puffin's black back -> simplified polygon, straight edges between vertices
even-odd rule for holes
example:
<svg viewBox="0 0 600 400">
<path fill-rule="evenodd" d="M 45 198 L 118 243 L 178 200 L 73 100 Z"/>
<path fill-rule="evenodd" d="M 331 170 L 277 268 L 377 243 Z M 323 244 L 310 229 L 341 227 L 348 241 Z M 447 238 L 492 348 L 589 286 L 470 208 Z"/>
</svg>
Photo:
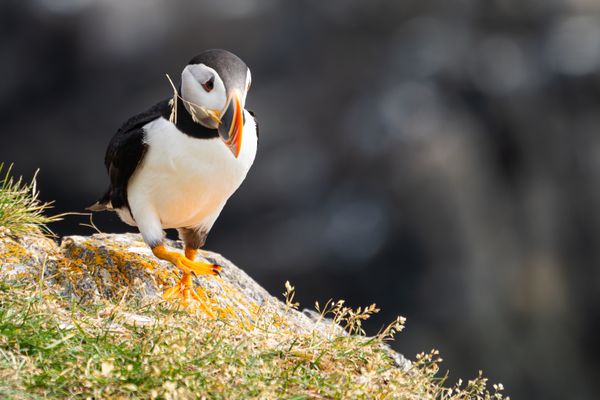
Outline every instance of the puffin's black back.
<svg viewBox="0 0 600 400">
<path fill-rule="evenodd" d="M 144 135 L 143 126 L 160 117 L 169 118 L 171 108 L 168 98 L 158 103 L 146 111 L 130 118 L 122 125 L 113 137 L 110 142 L 105 155 L 105 164 L 110 180 L 110 185 L 104 196 L 97 202 L 86 209 L 93 211 L 107 210 L 109 202 L 114 210 L 125 206 L 129 207 L 127 196 L 127 185 L 132 174 L 143 159 L 147 146 L 143 141 Z"/>
</svg>

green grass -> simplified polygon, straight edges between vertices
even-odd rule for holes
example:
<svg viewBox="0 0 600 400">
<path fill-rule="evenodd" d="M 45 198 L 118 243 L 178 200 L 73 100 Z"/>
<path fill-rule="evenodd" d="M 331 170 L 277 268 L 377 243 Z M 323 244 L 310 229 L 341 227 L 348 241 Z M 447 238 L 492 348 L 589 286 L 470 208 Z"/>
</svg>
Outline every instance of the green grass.
<svg viewBox="0 0 600 400">
<path fill-rule="evenodd" d="M 192 398 L 227 399 L 250 398 L 317 399 L 321 398 L 348 399 L 503 399 L 499 392 L 490 393 L 485 389 L 486 379 L 479 377 L 459 387 L 443 387 L 444 379 L 438 376 L 439 357 L 436 351 L 419 355 L 409 371 L 403 371 L 394 365 L 381 345 L 403 327 L 401 317 L 375 337 L 360 335 L 360 322 L 377 310 L 373 306 L 354 311 L 344 306 L 342 302 L 330 303 L 322 313 L 333 317 L 338 323 L 345 324 L 351 335 L 333 334 L 328 337 L 315 334 L 300 334 L 287 329 L 281 315 L 264 315 L 253 329 L 221 320 L 209 319 L 168 307 L 165 303 L 141 305 L 125 298 L 119 304 L 105 303 L 82 306 L 55 296 L 50 288 L 30 286 L 12 287 L 0 283 L 0 398 L 141 398 L 181 399 Z M 287 304 L 292 308 L 293 288 L 287 291 Z"/>
<path fill-rule="evenodd" d="M 11 173 L 12 165 L 7 168 L 6 173 L 3 174 L 4 164 L 0 162 L 0 227 L 5 229 L 16 235 L 28 234 L 51 233 L 47 226 L 50 223 L 60 220 L 61 216 L 47 216 L 43 213 L 51 207 L 52 203 L 44 203 L 39 200 L 36 186 L 35 175 L 30 183 L 25 183 L 21 177 L 17 179 L 11 177 Z"/>
</svg>

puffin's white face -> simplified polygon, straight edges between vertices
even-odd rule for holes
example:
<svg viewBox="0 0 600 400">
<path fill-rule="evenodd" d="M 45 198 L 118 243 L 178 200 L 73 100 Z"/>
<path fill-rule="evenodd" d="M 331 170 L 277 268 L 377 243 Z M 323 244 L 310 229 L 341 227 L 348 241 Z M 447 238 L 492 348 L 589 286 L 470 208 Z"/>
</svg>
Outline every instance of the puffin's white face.
<svg viewBox="0 0 600 400">
<path fill-rule="evenodd" d="M 185 101 L 184 104 L 190 114 L 194 114 L 201 117 L 206 115 L 206 111 L 193 106 L 199 106 L 210 111 L 218 117 L 224 113 L 227 105 L 229 104 L 230 96 L 223 81 L 219 75 L 214 69 L 202 64 L 193 64 L 185 67 L 182 73 L 181 96 Z M 246 74 L 245 84 L 240 93 L 240 89 L 235 89 L 231 90 L 238 96 L 242 108 L 244 108 L 246 99 L 251 83 L 251 74 L 248 68 Z M 200 122 L 204 125 L 211 128 L 216 128 L 217 124 L 212 118 L 201 118 Z M 194 108 L 193 112 L 190 108 Z"/>
<path fill-rule="evenodd" d="M 200 122 L 208 127 L 217 128 L 217 123 L 211 119 L 206 117 L 205 111 L 195 106 L 199 106 L 213 112 L 218 116 L 224 109 L 227 103 L 227 96 L 226 89 L 222 80 L 218 73 L 213 69 L 203 64 L 187 65 L 182 72 L 181 89 L 181 95 L 184 101 L 184 105 L 190 114 L 200 116 Z"/>
<path fill-rule="evenodd" d="M 244 108 L 246 99 L 251 83 L 251 75 L 250 71 L 243 61 L 233 54 L 224 50 L 217 49 L 204 52 L 194 58 L 183 70 L 181 84 L 181 97 L 187 111 L 196 122 L 208 128 L 217 129 L 219 135 L 235 156 L 239 154 L 244 123 Z"/>
</svg>

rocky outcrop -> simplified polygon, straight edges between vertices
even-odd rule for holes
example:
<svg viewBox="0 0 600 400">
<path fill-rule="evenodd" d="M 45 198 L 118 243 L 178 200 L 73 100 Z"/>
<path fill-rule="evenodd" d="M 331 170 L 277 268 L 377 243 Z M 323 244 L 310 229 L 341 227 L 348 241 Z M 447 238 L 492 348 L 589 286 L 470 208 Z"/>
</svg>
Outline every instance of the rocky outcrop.
<svg viewBox="0 0 600 400">
<path fill-rule="evenodd" d="M 165 289 L 175 284 L 180 272 L 171 264 L 157 259 L 138 234 L 97 234 L 90 236 L 66 236 L 59 245 L 48 237 L 34 236 L 15 238 L 5 231 L 0 231 L 0 280 L 9 284 L 13 282 L 29 282 L 34 283 L 42 281 L 53 288 L 60 296 L 69 297 L 83 303 L 102 300 L 119 301 L 125 297 L 133 298 L 142 304 L 150 302 L 163 301 L 161 296 Z M 298 332 L 318 332 L 325 335 L 344 334 L 343 329 L 313 312 L 299 312 L 270 294 L 243 271 L 218 253 L 203 251 L 202 257 L 223 267 L 220 277 L 195 277 L 195 283 L 207 293 L 212 307 L 221 315 L 251 325 L 265 312 L 282 316 L 281 325 Z M 405 368 L 410 364 L 403 357 L 390 351 L 397 364 Z M 182 248 L 179 242 L 172 241 L 167 244 L 174 248 Z"/>
</svg>

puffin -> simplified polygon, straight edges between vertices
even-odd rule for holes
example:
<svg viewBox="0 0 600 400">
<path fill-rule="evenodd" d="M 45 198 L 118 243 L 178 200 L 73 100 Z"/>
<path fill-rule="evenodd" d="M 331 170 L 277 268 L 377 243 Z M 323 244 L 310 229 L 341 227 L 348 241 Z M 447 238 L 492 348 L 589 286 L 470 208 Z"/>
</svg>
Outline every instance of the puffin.
<svg viewBox="0 0 600 400">
<path fill-rule="evenodd" d="M 163 299 L 179 299 L 183 306 L 197 304 L 205 308 L 206 293 L 194 287 L 192 277 L 196 275 L 218 275 L 222 267 L 199 256 L 208 234 L 229 198 L 240 187 L 255 159 L 258 139 L 258 127 L 253 113 L 244 108 L 252 79 L 250 69 L 238 56 L 226 50 L 214 49 L 205 51 L 192 58 L 182 70 L 180 84 L 173 97 L 165 99 L 143 112 L 128 119 L 117 131 L 108 145 L 105 156 L 105 164 L 110 180 L 109 188 L 101 199 L 86 209 L 93 211 L 115 211 L 124 223 L 137 227 L 144 240 L 158 259 L 170 262 L 182 272 L 176 285 L 163 292 Z M 165 229 L 176 229 L 184 245 L 183 254 L 165 246 Z"/>
</svg>

